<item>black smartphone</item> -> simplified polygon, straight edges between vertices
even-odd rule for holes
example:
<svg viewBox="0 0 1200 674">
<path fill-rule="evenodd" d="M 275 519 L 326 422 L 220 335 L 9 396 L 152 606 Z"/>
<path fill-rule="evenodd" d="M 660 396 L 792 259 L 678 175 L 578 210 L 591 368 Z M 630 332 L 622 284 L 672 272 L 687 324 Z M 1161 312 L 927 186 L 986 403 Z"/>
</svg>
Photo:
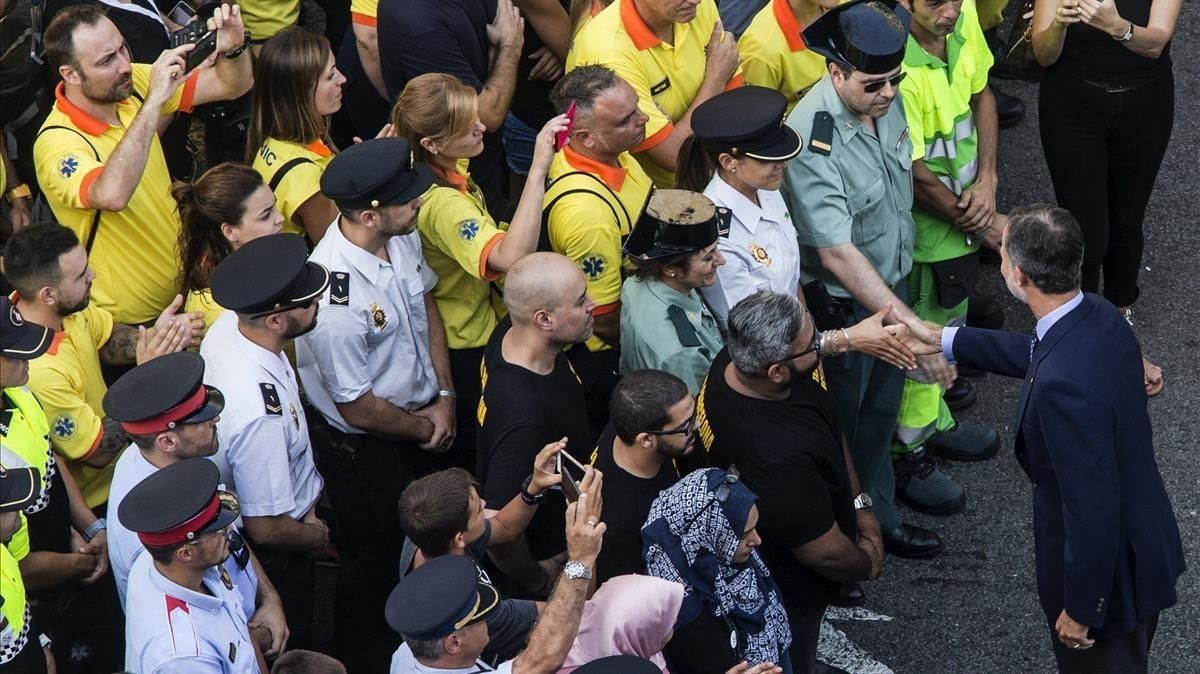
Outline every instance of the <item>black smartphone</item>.
<svg viewBox="0 0 1200 674">
<path fill-rule="evenodd" d="M 578 501 L 581 491 L 578 483 L 573 477 L 569 469 L 564 470 L 562 458 L 565 452 L 560 452 L 557 457 L 557 471 L 562 477 L 560 488 L 568 502 L 571 503 Z M 566 457 L 573 463 L 580 465 L 569 455 Z"/>
<path fill-rule="evenodd" d="M 205 21 L 198 20 L 188 24 L 170 35 L 170 39 L 172 48 L 191 43 L 196 46 L 185 57 L 185 73 L 190 72 L 203 63 L 216 50 L 217 35 L 215 31 L 208 31 Z"/>
</svg>

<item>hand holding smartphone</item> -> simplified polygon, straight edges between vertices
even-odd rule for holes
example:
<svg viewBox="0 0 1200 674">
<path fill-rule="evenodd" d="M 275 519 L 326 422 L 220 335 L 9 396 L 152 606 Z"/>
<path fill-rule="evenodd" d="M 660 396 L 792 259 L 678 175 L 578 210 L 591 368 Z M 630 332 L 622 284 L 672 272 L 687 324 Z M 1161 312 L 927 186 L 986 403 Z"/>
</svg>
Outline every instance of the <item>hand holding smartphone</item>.
<svg viewBox="0 0 1200 674">
<path fill-rule="evenodd" d="M 563 459 L 565 456 L 569 463 L 574 464 L 581 473 L 586 473 L 582 464 L 578 462 L 575 458 L 565 451 L 561 451 L 557 456 L 556 463 L 556 468 L 558 472 L 562 477 L 561 488 L 568 502 L 572 503 L 577 501 L 581 492 L 579 485 L 571 473 L 570 469 L 564 470 L 563 465 Z"/>
<path fill-rule="evenodd" d="M 565 129 L 556 133 L 555 142 L 555 150 L 559 151 L 567 145 L 576 119 L 576 102 L 572 101 L 568 107 L 565 114 L 567 118 L 567 125 Z"/>
</svg>

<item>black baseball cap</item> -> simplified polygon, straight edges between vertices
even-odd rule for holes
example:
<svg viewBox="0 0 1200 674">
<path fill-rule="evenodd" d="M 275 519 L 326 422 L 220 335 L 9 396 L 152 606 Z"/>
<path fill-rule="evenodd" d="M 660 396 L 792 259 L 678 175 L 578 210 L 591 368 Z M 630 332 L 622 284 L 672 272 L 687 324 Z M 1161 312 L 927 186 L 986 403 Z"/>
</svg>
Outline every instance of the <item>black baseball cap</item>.
<svg viewBox="0 0 1200 674">
<path fill-rule="evenodd" d="M 6 296 L 0 296 L 0 356 L 18 360 L 31 360 L 38 357 L 47 351 L 53 343 L 55 331 L 47 327 L 25 320 L 12 300 Z"/>
</svg>

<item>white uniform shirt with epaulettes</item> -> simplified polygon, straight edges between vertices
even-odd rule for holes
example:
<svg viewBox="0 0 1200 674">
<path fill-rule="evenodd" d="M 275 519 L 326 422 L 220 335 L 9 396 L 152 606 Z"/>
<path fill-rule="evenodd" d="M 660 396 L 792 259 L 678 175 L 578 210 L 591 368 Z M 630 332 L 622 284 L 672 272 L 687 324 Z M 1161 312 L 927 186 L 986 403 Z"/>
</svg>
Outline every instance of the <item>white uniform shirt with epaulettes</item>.
<svg viewBox="0 0 1200 674">
<path fill-rule="evenodd" d="M 320 298 L 316 329 L 296 339 L 298 367 L 309 403 L 322 413 L 333 427 L 345 433 L 366 433 L 344 421 L 335 404 L 353 402 L 369 392 L 397 407 L 410 411 L 426 405 L 437 396 L 438 384 L 431 357 L 425 297 L 437 284 L 437 276 L 424 261 L 417 233 L 391 237 L 386 244 L 387 262 L 347 240 L 340 230 L 340 217 L 329 229 L 308 259 L 330 269 L 330 290 Z"/>
<path fill-rule="evenodd" d="M 126 606 L 129 576 L 132 568 L 146 550 L 137 535 L 122 524 L 119 517 L 110 517 L 107 521 L 107 545 L 109 562 L 123 610 Z M 111 485 L 108 506 L 110 513 L 117 513 L 121 503 L 134 486 L 160 469 L 148 461 L 137 446 L 131 444 L 118 458 Z M 258 580 L 252 564 L 246 563 L 244 569 L 232 553 L 223 564 L 227 574 L 241 594 L 247 620 L 253 615 L 257 598 Z"/>
<path fill-rule="evenodd" d="M 228 310 L 213 323 L 203 341 L 200 352 L 206 363 L 204 382 L 219 389 L 224 395 L 226 403 L 218 424 L 219 448 L 213 460 L 220 469 L 222 479 L 238 497 L 242 515 L 252 517 L 286 514 L 299 520 L 315 505 L 323 487 L 323 480 L 315 467 L 297 376 L 286 355 L 269 351 L 248 340 L 239 330 L 237 314 Z"/>
<path fill-rule="evenodd" d="M 718 246 L 726 259 L 726 264 L 717 269 L 717 281 L 711 286 L 700 289 L 706 303 L 722 326 L 726 325 L 729 310 L 744 298 L 761 291 L 797 295 L 800 278 L 800 254 L 795 229 L 785 202 L 779 191 L 757 190 L 758 206 L 718 176 L 714 175 L 703 193 L 718 206 L 730 209 L 732 215 L 729 236 L 718 239 Z"/>
<path fill-rule="evenodd" d="M 241 596 L 219 566 L 208 569 L 202 579 L 208 594 L 193 591 L 170 580 L 158 571 L 149 554 L 139 556 L 130 573 L 127 602 L 125 670 L 142 674 L 195 674 L 202 673 L 243 674 L 262 674 L 251 643 Z"/>
</svg>

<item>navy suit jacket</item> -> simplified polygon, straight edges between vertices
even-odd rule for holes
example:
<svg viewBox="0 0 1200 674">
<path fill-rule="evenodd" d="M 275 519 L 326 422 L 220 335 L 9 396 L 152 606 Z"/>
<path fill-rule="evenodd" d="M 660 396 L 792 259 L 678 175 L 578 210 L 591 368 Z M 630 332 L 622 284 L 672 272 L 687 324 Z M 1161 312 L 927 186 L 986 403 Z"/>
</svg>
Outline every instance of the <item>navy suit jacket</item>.
<svg viewBox="0 0 1200 674">
<path fill-rule="evenodd" d="M 1033 484 L 1036 561 L 1040 602 L 1052 627 L 1063 609 L 1072 619 L 1089 626 L 1092 637 L 1116 637 L 1130 632 L 1138 622 L 1177 602 L 1176 580 L 1186 568 L 1177 523 L 1155 459 L 1140 349 L 1131 329 L 1111 303 L 1088 293 L 1081 304 L 1053 325 L 1030 357 L 1031 335 L 966 328 L 956 332 L 952 355 L 963 365 L 1024 379 L 1017 408 L 1015 450 L 1017 459 Z"/>
</svg>

